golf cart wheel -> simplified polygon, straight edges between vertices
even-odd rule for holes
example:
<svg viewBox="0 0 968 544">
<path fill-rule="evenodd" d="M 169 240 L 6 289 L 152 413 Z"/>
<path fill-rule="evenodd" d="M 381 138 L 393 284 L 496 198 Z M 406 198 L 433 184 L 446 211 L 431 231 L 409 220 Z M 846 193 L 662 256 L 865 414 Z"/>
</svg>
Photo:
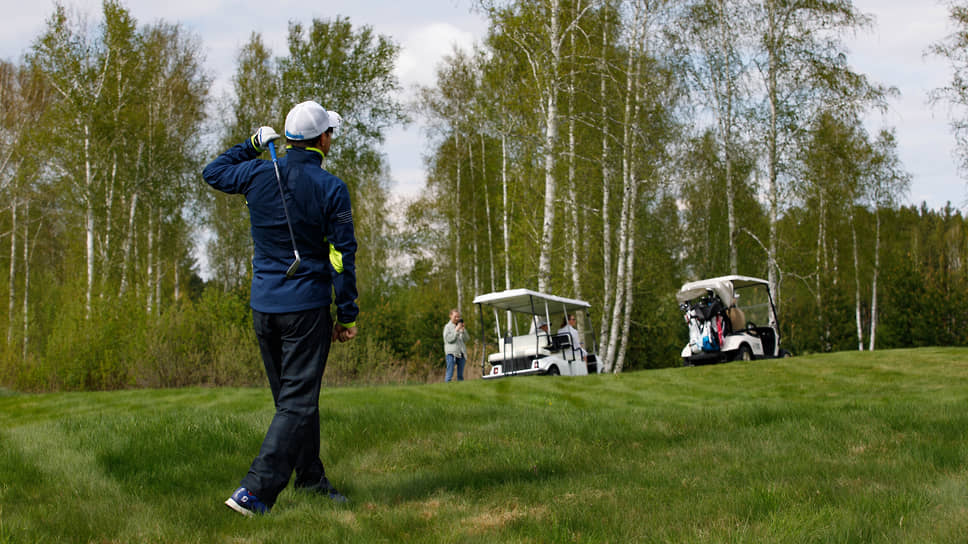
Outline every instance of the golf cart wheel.
<svg viewBox="0 0 968 544">
<path fill-rule="evenodd" d="M 556 376 L 560 375 L 560 372 L 557 366 L 558 365 L 551 365 L 548 370 L 547 374 L 552 376 Z"/>
<path fill-rule="evenodd" d="M 743 343 L 740 347 L 734 359 L 734 360 L 739 361 L 752 361 L 754 357 L 750 347 Z"/>
<path fill-rule="evenodd" d="M 781 349 L 779 353 L 779 358 L 787 358 L 794 357 L 792 353 L 783 349 Z"/>
</svg>

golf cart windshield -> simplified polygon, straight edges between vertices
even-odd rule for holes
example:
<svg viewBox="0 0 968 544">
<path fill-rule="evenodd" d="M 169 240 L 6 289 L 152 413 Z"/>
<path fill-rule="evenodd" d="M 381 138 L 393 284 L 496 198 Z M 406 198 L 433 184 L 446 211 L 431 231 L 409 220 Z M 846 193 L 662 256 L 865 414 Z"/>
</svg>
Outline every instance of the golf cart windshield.
<svg viewBox="0 0 968 544">
<path fill-rule="evenodd" d="M 766 285 L 758 284 L 751 284 L 736 289 L 735 293 L 736 299 L 736 306 L 743 311 L 747 322 L 763 326 L 771 325 L 772 319 L 771 304 L 767 287 Z"/>
</svg>

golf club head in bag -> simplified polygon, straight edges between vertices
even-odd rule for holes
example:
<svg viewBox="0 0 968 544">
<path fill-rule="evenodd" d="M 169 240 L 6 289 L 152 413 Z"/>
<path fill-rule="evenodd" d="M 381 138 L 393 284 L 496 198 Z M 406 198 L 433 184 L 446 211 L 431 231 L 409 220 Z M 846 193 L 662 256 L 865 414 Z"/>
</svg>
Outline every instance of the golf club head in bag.
<svg viewBox="0 0 968 544">
<path fill-rule="evenodd" d="M 291 222 L 289 215 L 282 184 L 277 159 L 274 142 L 269 140 L 268 146 L 273 164 L 282 201 L 287 224 L 293 248 L 294 260 L 287 270 L 286 275 L 287 278 L 292 278 L 300 266 L 301 261 L 297 247 Z"/>
</svg>

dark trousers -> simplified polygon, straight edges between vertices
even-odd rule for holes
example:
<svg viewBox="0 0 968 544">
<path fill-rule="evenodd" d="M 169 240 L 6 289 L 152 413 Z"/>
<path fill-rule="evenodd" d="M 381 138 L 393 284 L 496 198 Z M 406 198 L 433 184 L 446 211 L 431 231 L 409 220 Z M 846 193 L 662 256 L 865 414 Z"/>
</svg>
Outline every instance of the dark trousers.
<svg viewBox="0 0 968 544">
<path fill-rule="evenodd" d="M 313 487 L 325 479 L 324 467 L 319 457 L 320 444 L 319 401 L 321 382 L 331 342 L 332 321 L 328 307 L 300 312 L 280 314 L 268 314 L 253 310 L 253 324 L 259 343 L 276 410 L 258 454 L 241 484 L 269 506 L 273 505 L 295 470 L 297 487 Z"/>
</svg>

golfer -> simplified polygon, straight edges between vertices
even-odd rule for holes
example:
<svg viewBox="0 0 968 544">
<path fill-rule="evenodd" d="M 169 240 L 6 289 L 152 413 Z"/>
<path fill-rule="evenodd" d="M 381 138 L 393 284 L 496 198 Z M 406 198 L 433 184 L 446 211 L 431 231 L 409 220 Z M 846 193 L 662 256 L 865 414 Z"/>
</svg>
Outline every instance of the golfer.
<svg viewBox="0 0 968 544">
<path fill-rule="evenodd" d="M 356 242 L 349 194 L 345 183 L 321 167 L 341 118 L 312 100 L 294 106 L 284 121 L 288 152 L 278 160 L 278 177 L 273 162 L 256 159 L 269 143 L 281 137 L 270 127 L 262 127 L 249 139 L 226 151 L 203 169 L 204 179 L 214 188 L 227 193 L 244 195 L 249 210 L 254 251 L 251 298 L 254 326 L 276 409 L 257 457 L 226 505 L 244 515 L 268 513 L 295 471 L 294 486 L 344 503 L 347 499 L 328 482 L 320 455 L 319 393 L 331 341 L 347 342 L 357 335 L 356 319 L 358 314 L 355 263 Z M 335 292 L 336 325 L 329 310 Z M 293 262 L 296 248 L 302 262 Z M 294 274 L 287 278 L 287 270 L 295 266 Z"/>
</svg>

